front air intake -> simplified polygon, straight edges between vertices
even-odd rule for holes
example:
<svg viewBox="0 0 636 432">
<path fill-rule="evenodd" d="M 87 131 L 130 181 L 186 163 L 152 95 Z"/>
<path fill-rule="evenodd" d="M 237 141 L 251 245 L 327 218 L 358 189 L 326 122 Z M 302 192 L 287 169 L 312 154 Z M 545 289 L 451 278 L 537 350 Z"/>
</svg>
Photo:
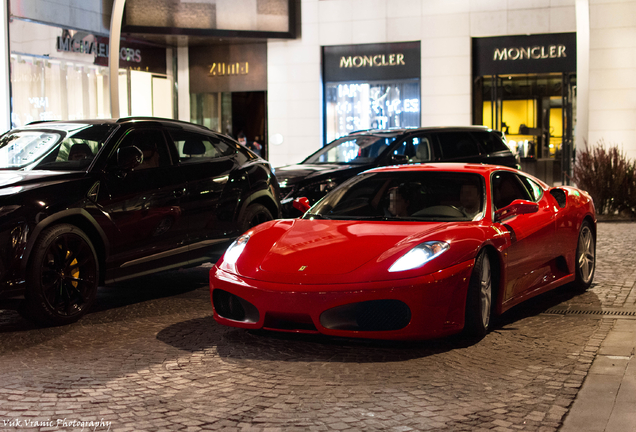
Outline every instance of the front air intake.
<svg viewBox="0 0 636 432">
<path fill-rule="evenodd" d="M 320 317 L 320 324 L 326 328 L 337 330 L 362 331 L 384 331 L 399 330 L 407 326 L 411 318 L 411 312 L 409 307 L 401 300 L 375 300 L 349 304 L 336 307 L 323 312 Z"/>
<path fill-rule="evenodd" d="M 235 321 L 254 323 L 258 322 L 259 318 L 259 313 L 257 308 L 249 302 L 229 292 L 219 289 L 214 289 L 212 295 L 212 299 L 215 311 L 221 317 Z"/>
</svg>

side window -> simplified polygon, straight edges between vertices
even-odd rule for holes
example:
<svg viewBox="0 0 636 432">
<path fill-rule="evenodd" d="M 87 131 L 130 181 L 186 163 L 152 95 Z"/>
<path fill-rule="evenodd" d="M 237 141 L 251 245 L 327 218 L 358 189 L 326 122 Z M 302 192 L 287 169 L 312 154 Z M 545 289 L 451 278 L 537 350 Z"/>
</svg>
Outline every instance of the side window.
<svg viewBox="0 0 636 432">
<path fill-rule="evenodd" d="M 497 172 L 493 174 L 492 181 L 492 193 L 495 210 L 498 210 L 509 205 L 515 200 L 519 199 L 528 200 L 532 200 L 526 188 L 521 182 L 517 175 L 511 172 Z"/>
<path fill-rule="evenodd" d="M 501 138 L 497 136 L 495 132 L 485 132 L 475 132 L 472 134 L 479 143 L 483 150 L 487 153 L 491 153 L 508 150 L 510 149 L 507 146 L 502 140 Z"/>
<path fill-rule="evenodd" d="M 236 148 L 230 144 L 217 137 L 189 132 L 183 131 L 170 131 L 170 134 L 177 148 L 180 162 L 195 162 L 204 159 L 213 159 L 231 155 L 236 153 Z"/>
<path fill-rule="evenodd" d="M 532 201 L 536 202 L 540 200 L 543 195 L 543 190 L 540 185 L 539 185 L 534 181 L 522 175 L 519 176 L 521 181 L 525 186 L 532 197 Z"/>
<path fill-rule="evenodd" d="M 442 153 L 443 159 L 455 159 L 467 157 L 478 156 L 480 153 L 478 145 L 472 138 L 469 133 L 457 132 L 448 132 L 446 133 L 440 133 L 438 137 Z"/>
<path fill-rule="evenodd" d="M 160 131 L 149 129 L 140 129 L 138 130 L 132 130 L 127 133 L 118 147 L 121 148 L 131 146 L 135 146 L 141 150 L 143 154 L 143 161 L 135 170 L 149 169 L 171 165 L 170 153 L 163 135 Z"/>
<path fill-rule="evenodd" d="M 427 136 L 414 136 L 406 139 L 394 152 L 396 154 L 407 155 L 409 163 L 414 163 L 427 162 L 431 160 L 430 142 Z"/>
</svg>

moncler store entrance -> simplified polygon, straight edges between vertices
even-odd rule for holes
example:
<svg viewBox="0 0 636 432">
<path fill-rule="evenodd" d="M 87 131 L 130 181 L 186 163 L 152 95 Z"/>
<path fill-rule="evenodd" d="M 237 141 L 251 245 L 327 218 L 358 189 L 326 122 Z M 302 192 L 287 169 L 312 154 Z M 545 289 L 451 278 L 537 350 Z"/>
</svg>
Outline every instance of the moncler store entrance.
<svg viewBox="0 0 636 432">
<path fill-rule="evenodd" d="M 511 148 L 519 153 L 523 170 L 540 178 L 550 184 L 558 183 L 569 184 L 573 159 L 573 135 L 576 113 L 576 33 L 564 33 L 523 36 L 514 36 L 473 39 L 473 123 L 485 125 L 504 132 Z"/>
</svg>

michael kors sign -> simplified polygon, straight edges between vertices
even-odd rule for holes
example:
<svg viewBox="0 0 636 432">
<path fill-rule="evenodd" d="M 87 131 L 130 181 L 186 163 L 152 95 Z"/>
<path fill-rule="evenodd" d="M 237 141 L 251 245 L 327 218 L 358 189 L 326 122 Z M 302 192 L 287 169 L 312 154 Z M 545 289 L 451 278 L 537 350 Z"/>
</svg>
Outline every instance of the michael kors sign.
<svg viewBox="0 0 636 432">
<path fill-rule="evenodd" d="M 106 38 L 100 38 L 106 41 L 100 42 L 94 35 L 90 35 L 86 38 L 74 38 L 70 36 L 58 36 L 57 38 L 56 47 L 57 51 L 64 52 L 82 53 L 91 55 L 98 57 L 108 58 L 109 52 L 109 46 Z M 129 62 L 139 63 L 142 61 L 141 50 L 124 47 L 121 47 L 120 52 L 120 59 Z"/>
<path fill-rule="evenodd" d="M 473 72 L 475 76 L 483 76 L 505 74 L 512 74 L 561 72 L 565 73 L 576 72 L 576 33 L 556 33 L 524 36 L 510 36 L 486 38 L 473 38 Z"/>
</svg>

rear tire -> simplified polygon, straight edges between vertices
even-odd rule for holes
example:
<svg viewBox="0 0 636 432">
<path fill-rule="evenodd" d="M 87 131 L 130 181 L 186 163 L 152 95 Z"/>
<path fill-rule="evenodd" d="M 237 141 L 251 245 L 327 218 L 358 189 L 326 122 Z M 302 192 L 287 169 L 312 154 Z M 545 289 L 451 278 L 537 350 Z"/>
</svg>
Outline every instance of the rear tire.
<svg viewBox="0 0 636 432">
<path fill-rule="evenodd" d="M 274 219 L 271 213 L 264 205 L 258 204 L 250 204 L 246 209 L 239 221 L 239 226 L 242 232 L 245 232 L 254 227 L 260 224 Z"/>
<path fill-rule="evenodd" d="M 487 334 L 490 328 L 492 316 L 493 281 L 492 276 L 492 270 L 488 254 L 483 250 L 475 261 L 475 265 L 469 282 L 465 312 L 464 336 L 482 338 Z"/>
<path fill-rule="evenodd" d="M 95 301 L 99 278 L 99 268 L 97 254 L 88 236 L 76 226 L 68 224 L 59 224 L 45 229 L 36 241 L 27 268 L 25 303 L 27 317 L 44 325 L 63 325 L 78 321 L 90 308 Z"/>
<path fill-rule="evenodd" d="M 588 289 L 591 285 L 594 277 L 596 260 L 595 259 L 595 241 L 590 222 L 588 221 L 584 221 L 581 227 L 578 238 L 575 256 L 575 287 L 583 291 Z"/>
</svg>

